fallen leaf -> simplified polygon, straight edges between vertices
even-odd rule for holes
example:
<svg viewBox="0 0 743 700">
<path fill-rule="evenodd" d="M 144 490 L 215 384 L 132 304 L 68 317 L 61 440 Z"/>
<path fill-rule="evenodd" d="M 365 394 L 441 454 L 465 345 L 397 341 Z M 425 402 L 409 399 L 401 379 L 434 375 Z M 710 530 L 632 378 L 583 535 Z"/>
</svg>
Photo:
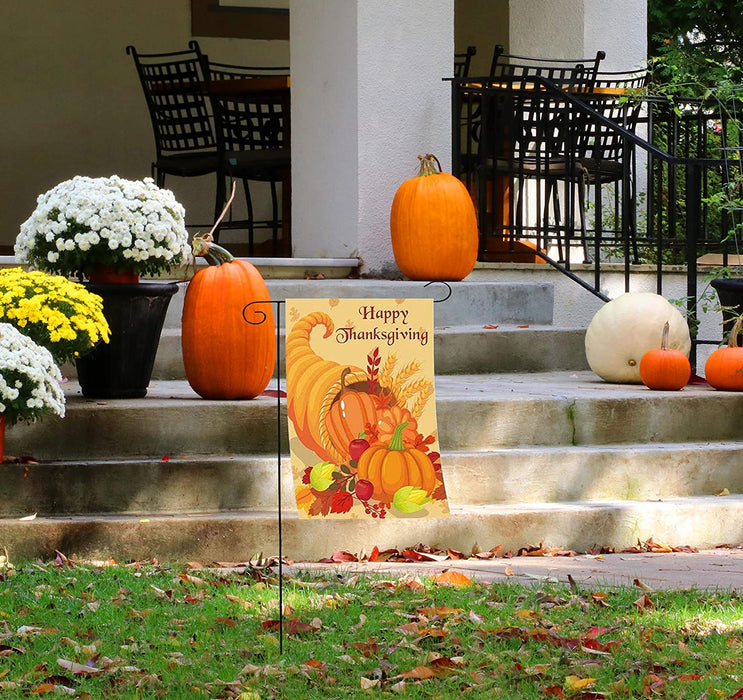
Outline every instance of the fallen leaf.
<svg viewBox="0 0 743 700">
<path fill-rule="evenodd" d="M 505 566 L 504 575 L 509 576 L 513 576 L 515 575 L 513 571 L 510 567 L 506 567 Z"/>
<path fill-rule="evenodd" d="M 646 609 L 653 609 L 654 605 L 651 599 L 647 595 L 643 595 L 642 597 L 636 600 L 633 604 L 640 614 Z"/>
<path fill-rule="evenodd" d="M 361 688 L 367 690 L 378 687 L 380 684 L 380 679 L 369 679 L 362 676 L 360 679 L 360 684 Z"/>
<path fill-rule="evenodd" d="M 435 670 L 427 666 L 419 666 L 403 672 L 399 675 L 404 678 L 410 678 L 419 680 L 431 678 L 436 676 Z"/>
<path fill-rule="evenodd" d="M 436 576 L 431 577 L 431 581 L 436 584 L 459 588 L 473 586 L 473 581 L 469 577 L 459 572 L 451 570 L 448 570 Z"/>
<path fill-rule="evenodd" d="M 33 513 L 33 514 L 19 518 L 18 520 L 21 521 L 31 521 L 36 519 L 37 515 L 37 513 Z"/>
<path fill-rule="evenodd" d="M 636 577 L 633 581 L 633 585 L 639 588 L 644 591 L 649 592 L 653 592 L 653 589 L 645 584 L 641 581 L 638 579 Z"/>
<path fill-rule="evenodd" d="M 717 496 L 729 496 L 730 494 L 730 490 L 729 492 L 728 488 L 723 488 L 721 491 L 715 494 Z"/>
<path fill-rule="evenodd" d="M 76 675 L 83 675 L 90 676 L 99 675 L 104 672 L 102 669 L 95 667 L 81 664 L 62 658 L 58 658 L 57 661 L 58 665 L 70 672 Z"/>
<path fill-rule="evenodd" d="M 595 683 L 597 679 L 595 678 L 580 678 L 580 677 L 571 675 L 566 677 L 564 684 L 565 689 L 571 691 L 581 690 L 585 688 L 589 687 Z"/>
</svg>

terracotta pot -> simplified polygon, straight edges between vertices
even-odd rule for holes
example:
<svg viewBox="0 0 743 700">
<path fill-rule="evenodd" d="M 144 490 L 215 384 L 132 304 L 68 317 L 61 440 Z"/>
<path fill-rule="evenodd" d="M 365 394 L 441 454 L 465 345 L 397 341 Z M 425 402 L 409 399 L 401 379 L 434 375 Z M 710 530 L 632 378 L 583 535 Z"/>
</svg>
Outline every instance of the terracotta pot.
<svg viewBox="0 0 743 700">
<path fill-rule="evenodd" d="M 131 270 L 118 271 L 111 266 L 100 266 L 90 272 L 89 279 L 90 283 L 95 284 L 135 284 L 139 282 L 139 274 Z"/>
</svg>

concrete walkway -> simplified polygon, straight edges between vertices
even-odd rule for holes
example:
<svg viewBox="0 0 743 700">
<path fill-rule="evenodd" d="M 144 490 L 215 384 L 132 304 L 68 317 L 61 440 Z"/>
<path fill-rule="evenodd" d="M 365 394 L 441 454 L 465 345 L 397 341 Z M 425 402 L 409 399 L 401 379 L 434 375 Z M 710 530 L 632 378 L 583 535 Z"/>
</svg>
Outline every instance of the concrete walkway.
<svg viewBox="0 0 743 700">
<path fill-rule="evenodd" d="M 409 563 L 356 563 L 326 564 L 297 562 L 283 570 L 289 573 L 301 571 L 354 572 L 396 577 L 414 575 L 423 578 L 448 570 L 460 572 L 474 580 L 491 583 L 516 583 L 528 585 L 550 582 L 569 584 L 571 579 L 579 588 L 593 591 L 609 586 L 634 586 L 636 580 L 649 589 L 743 590 L 743 544 L 735 547 L 699 551 L 694 553 L 681 552 L 663 553 L 621 553 L 598 555 L 556 556 L 524 556 L 483 560 L 447 560 L 439 562 Z"/>
</svg>

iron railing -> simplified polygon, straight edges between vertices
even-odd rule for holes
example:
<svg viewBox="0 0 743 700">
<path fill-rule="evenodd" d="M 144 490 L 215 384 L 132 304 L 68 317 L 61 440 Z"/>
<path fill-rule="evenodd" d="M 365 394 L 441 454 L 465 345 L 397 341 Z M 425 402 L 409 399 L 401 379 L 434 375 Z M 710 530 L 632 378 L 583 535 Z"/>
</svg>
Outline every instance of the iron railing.
<svg viewBox="0 0 743 700">
<path fill-rule="evenodd" d="M 546 79 L 536 76 L 530 89 L 499 79 L 469 77 L 452 80 L 452 171 L 466 184 L 476 204 L 480 236 L 480 261 L 546 262 L 606 302 L 609 298 L 602 288 L 605 270 L 621 264 L 625 291 L 629 291 L 633 272 L 649 264 L 654 267 L 657 293 L 663 294 L 664 268 L 682 265 L 686 268 L 687 310 L 693 337 L 696 329 L 698 258 L 705 253 L 719 253 L 724 265 L 737 249 L 736 223 L 740 221 L 740 209 L 710 206 L 710 196 L 733 184 L 741 174 L 741 131 L 730 126 L 729 114 L 722 106 L 698 100 L 675 101 L 641 94 L 568 92 Z M 603 105 L 610 100 L 623 106 L 621 118 L 608 118 Z M 692 361 L 696 359 L 696 345 L 718 343 L 719 339 L 693 338 Z"/>
</svg>

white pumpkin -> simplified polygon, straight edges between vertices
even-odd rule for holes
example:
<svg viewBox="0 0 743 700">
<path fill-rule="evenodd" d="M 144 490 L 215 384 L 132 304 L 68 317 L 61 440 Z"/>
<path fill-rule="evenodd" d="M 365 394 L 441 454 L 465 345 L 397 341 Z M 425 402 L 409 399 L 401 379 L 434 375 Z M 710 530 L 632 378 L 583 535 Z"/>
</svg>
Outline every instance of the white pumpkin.
<svg viewBox="0 0 743 700">
<path fill-rule="evenodd" d="M 648 292 L 628 292 L 607 303 L 595 315 L 590 323 L 585 336 L 586 357 L 591 369 L 605 381 L 615 383 L 642 383 L 639 368 L 641 358 L 648 350 L 660 348 L 664 325 L 668 321 L 670 326 L 668 347 L 680 350 L 688 355 L 692 346 L 688 324 L 679 310 L 662 296 Z"/>
</svg>

